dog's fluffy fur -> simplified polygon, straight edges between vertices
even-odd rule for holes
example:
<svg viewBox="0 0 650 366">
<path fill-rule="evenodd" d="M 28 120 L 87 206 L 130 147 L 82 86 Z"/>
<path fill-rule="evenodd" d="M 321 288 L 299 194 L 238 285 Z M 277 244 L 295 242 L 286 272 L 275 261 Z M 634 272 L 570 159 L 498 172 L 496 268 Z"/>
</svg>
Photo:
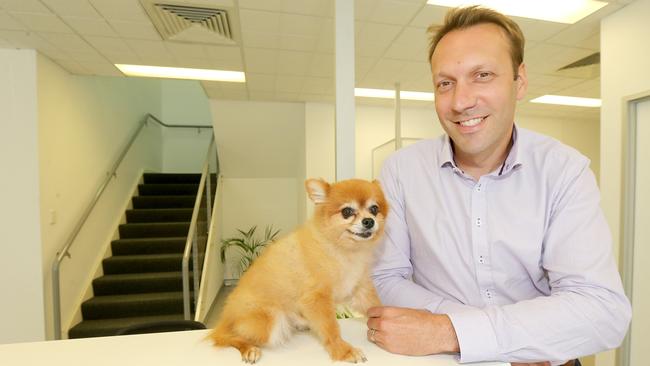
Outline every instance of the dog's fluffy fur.
<svg viewBox="0 0 650 366">
<path fill-rule="evenodd" d="M 323 180 L 309 179 L 304 183 L 310 198 L 316 204 L 314 215 L 306 224 L 287 236 L 268 246 L 241 278 L 238 285 L 228 298 L 218 323 L 210 336 L 216 346 L 224 347 L 231 346 L 240 350 L 243 362 L 254 363 L 261 357 L 261 346 L 283 343 L 295 329 L 304 330 L 309 328 L 319 337 L 332 360 L 355 362 L 365 361 L 364 353 L 345 342 L 341 337 L 335 313 L 337 304 L 346 304 L 364 315 L 369 307 L 381 305 L 370 277 L 369 271 L 374 258 L 373 250 L 382 234 L 388 207 L 379 183 L 355 179 L 329 184 Z"/>
</svg>

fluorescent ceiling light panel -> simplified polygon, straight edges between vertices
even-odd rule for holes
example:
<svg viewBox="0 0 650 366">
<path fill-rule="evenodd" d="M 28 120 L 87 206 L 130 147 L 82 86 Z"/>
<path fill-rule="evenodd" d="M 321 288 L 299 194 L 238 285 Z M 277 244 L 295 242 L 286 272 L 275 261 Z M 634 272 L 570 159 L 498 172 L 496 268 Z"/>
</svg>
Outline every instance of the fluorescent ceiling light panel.
<svg viewBox="0 0 650 366">
<path fill-rule="evenodd" d="M 355 88 L 355 96 L 360 97 L 382 98 L 391 99 L 395 99 L 395 90 L 385 89 L 377 89 L 359 88 Z M 400 91 L 400 95 L 401 99 L 415 100 L 428 101 L 433 101 L 434 97 L 433 93 L 420 92 L 412 91 Z"/>
<path fill-rule="evenodd" d="M 478 0 L 474 1 L 458 0 L 428 0 L 427 3 L 431 5 L 437 5 L 449 7 L 461 7 L 473 5 L 479 5 L 493 9 L 507 15 L 536 19 L 547 21 L 572 24 L 580 20 L 607 5 L 607 2 L 592 0 L 539 0 L 535 1 L 531 0 Z"/>
<path fill-rule="evenodd" d="M 553 95 L 545 95 L 531 100 L 532 103 L 554 104 L 559 105 L 577 106 L 584 107 L 601 107 L 601 99 L 589 98 L 576 97 Z"/>
<path fill-rule="evenodd" d="M 180 68 L 154 66 L 138 65 L 116 64 L 115 66 L 126 75 L 131 76 L 151 77 L 198 80 L 222 81 L 229 82 L 245 82 L 245 72 L 204 69 Z"/>
</svg>

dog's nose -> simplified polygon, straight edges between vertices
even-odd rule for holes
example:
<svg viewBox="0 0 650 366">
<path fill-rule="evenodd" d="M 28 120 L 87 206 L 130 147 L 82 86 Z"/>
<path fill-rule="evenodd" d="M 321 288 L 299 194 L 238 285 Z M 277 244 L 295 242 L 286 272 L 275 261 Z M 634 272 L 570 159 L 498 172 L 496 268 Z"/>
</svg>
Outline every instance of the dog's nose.
<svg viewBox="0 0 650 366">
<path fill-rule="evenodd" d="M 372 218 L 365 218 L 362 220 L 362 224 L 365 229 L 370 229 L 374 226 L 375 222 Z"/>
</svg>

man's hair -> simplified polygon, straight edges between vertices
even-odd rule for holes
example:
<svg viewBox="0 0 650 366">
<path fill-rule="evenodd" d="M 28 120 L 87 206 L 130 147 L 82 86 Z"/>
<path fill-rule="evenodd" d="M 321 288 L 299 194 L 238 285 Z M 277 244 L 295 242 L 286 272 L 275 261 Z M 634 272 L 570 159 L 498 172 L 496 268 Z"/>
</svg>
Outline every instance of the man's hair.
<svg viewBox="0 0 650 366">
<path fill-rule="evenodd" d="M 518 24 L 506 16 L 494 10 L 476 5 L 451 9 L 446 15 L 442 26 L 432 25 L 426 31 L 431 34 L 429 52 L 429 62 L 430 62 L 436 47 L 442 38 L 451 31 L 460 30 L 481 24 L 494 24 L 500 27 L 505 33 L 510 42 L 510 52 L 515 79 L 517 78 L 518 68 L 523 61 L 525 41 L 524 36 Z"/>
</svg>

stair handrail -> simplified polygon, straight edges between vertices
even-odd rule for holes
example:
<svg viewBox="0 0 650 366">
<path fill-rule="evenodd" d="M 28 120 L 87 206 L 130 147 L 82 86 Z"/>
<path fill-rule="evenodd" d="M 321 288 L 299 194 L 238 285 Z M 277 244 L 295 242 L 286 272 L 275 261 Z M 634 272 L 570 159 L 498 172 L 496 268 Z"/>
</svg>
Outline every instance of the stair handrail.
<svg viewBox="0 0 650 366">
<path fill-rule="evenodd" d="M 203 128 L 212 129 L 212 125 L 174 125 L 166 124 L 151 113 L 147 113 L 134 132 L 130 137 L 127 143 L 107 172 L 106 177 L 85 209 L 68 237 L 64 246 L 57 252 L 56 257 L 52 265 L 52 302 L 54 337 L 55 341 L 61 339 L 61 322 L 60 299 L 60 266 L 65 257 L 72 258 L 69 251 L 77 236 L 85 224 L 97 203 L 113 178 L 117 176 L 116 172 L 143 128 L 147 125 L 150 120 L 168 128 L 196 128 L 200 130 Z M 212 138 L 214 141 L 214 134 Z"/>
<path fill-rule="evenodd" d="M 211 182 L 210 161 L 212 157 L 212 150 L 215 144 L 214 133 L 211 139 L 203 166 L 200 181 L 189 228 L 182 261 L 183 300 L 184 320 L 192 320 L 191 314 L 190 297 L 189 270 L 189 258 L 191 253 L 193 260 L 193 279 L 194 299 L 195 305 L 198 301 L 200 280 L 198 270 L 198 265 L 199 261 L 197 230 L 198 220 L 204 189 L 207 184 L 206 197 L 206 220 L 208 232 L 211 219 L 212 208 L 211 191 Z M 218 154 L 214 153 L 217 158 L 216 163 L 217 175 L 218 177 Z"/>
</svg>

